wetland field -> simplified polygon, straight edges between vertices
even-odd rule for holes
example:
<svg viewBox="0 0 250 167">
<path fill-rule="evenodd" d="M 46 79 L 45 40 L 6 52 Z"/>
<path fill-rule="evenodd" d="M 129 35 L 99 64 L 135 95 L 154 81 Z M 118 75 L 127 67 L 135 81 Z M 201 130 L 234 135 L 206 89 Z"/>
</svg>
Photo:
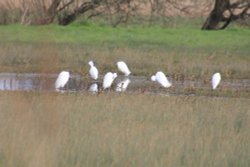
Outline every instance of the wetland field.
<svg viewBox="0 0 250 167">
<path fill-rule="evenodd" d="M 245 167 L 250 165 L 250 58 L 250 30 L 234 24 L 226 30 L 220 31 L 201 31 L 199 27 L 201 23 L 187 26 L 181 24 L 167 27 L 157 26 L 145 26 L 133 25 L 114 28 L 106 25 L 90 22 L 83 22 L 64 27 L 55 25 L 39 26 L 32 26 L 14 25 L 0 26 L 0 163 L 0 167 L 49 167 L 136 166 L 150 167 L 155 166 L 209 166 L 213 167 L 230 166 Z M 122 93 L 107 91 L 95 94 L 86 91 L 90 81 L 88 74 L 89 67 L 87 63 L 93 59 L 102 77 L 108 71 L 118 72 L 118 81 L 122 76 L 114 64 L 121 59 L 126 62 L 131 70 L 131 84 L 126 92 Z M 71 70 L 74 75 L 72 85 L 79 85 L 78 89 L 71 87 L 75 91 L 56 92 L 53 88 L 56 75 L 63 70 Z M 6 82 L 5 76 L 34 77 L 34 89 L 6 89 Z M 173 83 L 173 87 L 165 89 L 150 81 L 150 76 L 159 70 L 164 71 Z M 220 72 L 222 76 L 222 81 L 216 90 L 212 92 L 210 83 L 211 75 L 216 72 Z M 49 76 L 48 80 L 36 76 Z"/>
</svg>

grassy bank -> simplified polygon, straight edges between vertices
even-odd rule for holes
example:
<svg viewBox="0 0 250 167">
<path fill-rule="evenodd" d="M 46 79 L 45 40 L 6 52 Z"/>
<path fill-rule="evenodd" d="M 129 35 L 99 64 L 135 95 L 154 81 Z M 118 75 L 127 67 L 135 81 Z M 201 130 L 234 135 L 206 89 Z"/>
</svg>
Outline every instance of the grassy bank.
<svg viewBox="0 0 250 167">
<path fill-rule="evenodd" d="M 0 26 L 0 33 L 1 31 L 0 40 L 2 42 L 33 42 L 66 43 L 70 43 L 86 45 L 118 47 L 127 47 L 149 49 L 158 49 L 190 51 L 191 52 L 195 51 L 207 51 L 211 53 L 220 51 L 222 52 L 245 53 L 249 53 L 250 49 L 249 48 L 250 39 L 248 37 L 250 34 L 250 30 L 238 27 L 228 29 L 224 31 L 202 31 L 197 27 L 189 27 L 182 26 L 174 28 L 154 26 L 149 27 L 139 26 L 131 26 L 114 28 L 109 26 L 96 24 L 89 22 L 82 24 L 75 24 L 66 27 L 54 25 L 44 26 L 24 26 L 18 25 Z"/>
<path fill-rule="evenodd" d="M 164 97 L 143 95 L 109 94 L 103 94 L 96 96 L 85 94 L 50 94 L 11 92 L 5 92 L 0 94 L 0 104 L 1 108 L 0 117 L 1 135 L 0 150 L 0 166 L 9 167 L 16 166 L 23 167 L 30 166 L 43 167 L 58 166 L 62 167 L 89 166 L 146 166 L 215 166 L 249 166 L 250 145 L 249 147 L 250 127 L 249 121 L 250 108 L 248 99 L 188 97 Z"/>
<path fill-rule="evenodd" d="M 249 44 L 250 42 L 250 30 L 235 26 L 223 31 L 202 31 L 197 27 L 185 26 L 169 27 L 165 27 L 154 26 L 150 27 L 138 26 L 132 26 L 113 28 L 109 26 L 87 22 L 83 24 L 76 23 L 70 26 L 64 27 L 54 25 L 44 26 L 24 26 L 18 25 L 0 26 L 0 62 L 1 64 L 0 71 L 31 72 L 57 72 L 63 69 L 70 69 L 78 73 L 85 75 L 88 71 L 87 60 L 94 60 L 102 73 L 112 70 L 116 70 L 115 62 L 119 60 L 125 60 L 129 65 L 134 75 L 150 75 L 158 70 L 162 70 L 175 79 L 191 78 L 202 78 L 206 80 L 210 79 L 211 74 L 217 71 L 221 72 L 224 78 L 236 79 L 243 78 L 249 78 L 250 52 Z"/>
</svg>

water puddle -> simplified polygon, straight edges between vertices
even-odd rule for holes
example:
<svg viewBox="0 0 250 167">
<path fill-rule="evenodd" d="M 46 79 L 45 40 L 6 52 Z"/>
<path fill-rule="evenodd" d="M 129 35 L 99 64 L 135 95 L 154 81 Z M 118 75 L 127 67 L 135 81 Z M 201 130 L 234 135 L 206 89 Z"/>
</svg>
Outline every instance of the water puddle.
<svg viewBox="0 0 250 167">
<path fill-rule="evenodd" d="M 114 91 L 121 92 L 125 91 L 129 93 L 146 93 L 160 95 L 187 95 L 191 96 L 198 95 L 211 96 L 234 97 L 241 97 L 250 98 L 250 79 L 240 80 L 222 80 L 219 87 L 216 91 L 212 91 L 210 83 L 204 83 L 204 81 L 195 80 L 172 81 L 173 85 L 171 88 L 163 88 L 155 82 L 150 81 L 150 79 L 142 76 L 129 76 L 128 78 L 123 76 L 119 76 L 114 82 L 112 88 L 106 91 Z M 51 74 L 29 73 L 0 73 L 0 90 L 5 91 L 57 91 L 54 85 L 58 74 Z M 88 76 L 81 76 L 77 74 L 73 74 L 64 89 L 58 91 L 61 92 L 95 92 L 101 88 L 102 82 L 102 76 L 95 82 L 91 80 Z"/>
</svg>

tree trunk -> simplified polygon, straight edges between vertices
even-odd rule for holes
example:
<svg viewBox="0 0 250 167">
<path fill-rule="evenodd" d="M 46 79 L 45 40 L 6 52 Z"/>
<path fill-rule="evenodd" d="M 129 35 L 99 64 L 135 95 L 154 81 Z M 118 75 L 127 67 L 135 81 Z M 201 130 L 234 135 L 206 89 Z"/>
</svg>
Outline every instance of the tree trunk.
<svg viewBox="0 0 250 167">
<path fill-rule="evenodd" d="M 45 18 L 44 22 L 48 24 L 49 23 L 53 22 L 54 19 L 57 13 L 58 12 L 56 12 L 59 5 L 61 1 L 62 0 L 53 0 L 52 3 L 49 8 L 47 12 L 47 16 L 48 14 L 47 18 Z"/>
<path fill-rule="evenodd" d="M 77 16 L 86 12 L 94 8 L 95 4 L 91 2 L 87 2 L 83 3 L 80 7 L 76 8 L 73 12 L 69 13 L 68 13 L 64 15 L 60 18 L 59 19 L 59 25 L 67 25 L 71 23 L 76 20 Z"/>
<path fill-rule="evenodd" d="M 230 1 L 228 0 L 216 0 L 215 4 L 213 9 L 206 20 L 202 27 L 203 30 L 212 30 L 223 29 L 227 27 L 227 26 L 231 21 L 231 17 L 227 18 L 224 17 L 223 13 L 228 10 L 230 11 Z M 226 22 L 220 27 L 219 28 L 219 23 L 222 22 Z"/>
</svg>

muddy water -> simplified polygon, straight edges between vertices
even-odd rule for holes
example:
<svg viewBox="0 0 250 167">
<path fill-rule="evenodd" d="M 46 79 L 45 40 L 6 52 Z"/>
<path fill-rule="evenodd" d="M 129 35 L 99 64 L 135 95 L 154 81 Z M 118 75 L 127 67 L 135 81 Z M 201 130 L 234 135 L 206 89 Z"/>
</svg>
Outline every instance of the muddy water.
<svg viewBox="0 0 250 167">
<path fill-rule="evenodd" d="M 131 76 L 128 78 L 124 78 L 124 76 L 118 76 L 114 83 L 112 88 L 107 91 L 125 91 L 128 93 L 144 93 L 160 95 L 187 95 L 191 96 L 195 95 L 210 96 L 235 97 L 241 97 L 250 98 L 250 79 L 240 80 L 223 80 L 216 91 L 212 91 L 210 83 L 205 83 L 204 81 L 194 80 L 173 81 L 169 80 L 174 84 L 171 88 L 163 88 L 158 84 L 149 80 L 150 79 L 142 76 Z M 50 74 L 28 73 L 0 73 L 0 91 L 57 91 L 54 86 L 54 84 L 58 74 Z M 94 92 L 101 88 L 102 82 L 102 75 L 98 81 L 94 82 L 87 76 L 84 77 L 77 74 L 73 74 L 64 89 L 59 90 L 59 92 Z M 123 84 L 125 87 L 125 81 L 128 86 L 126 90 L 122 88 Z"/>
</svg>

